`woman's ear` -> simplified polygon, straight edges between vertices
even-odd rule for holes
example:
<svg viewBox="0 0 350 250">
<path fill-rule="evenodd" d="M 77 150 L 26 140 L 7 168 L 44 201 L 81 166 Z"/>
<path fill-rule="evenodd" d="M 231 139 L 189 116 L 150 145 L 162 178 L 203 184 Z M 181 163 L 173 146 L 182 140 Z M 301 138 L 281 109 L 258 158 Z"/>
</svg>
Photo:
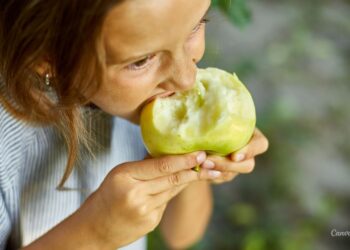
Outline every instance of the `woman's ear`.
<svg viewBox="0 0 350 250">
<path fill-rule="evenodd" d="M 48 73 L 51 78 L 52 76 L 52 68 L 48 60 L 42 59 L 44 60 L 39 61 L 34 67 L 35 72 L 37 72 L 41 77 L 45 77 Z"/>
</svg>

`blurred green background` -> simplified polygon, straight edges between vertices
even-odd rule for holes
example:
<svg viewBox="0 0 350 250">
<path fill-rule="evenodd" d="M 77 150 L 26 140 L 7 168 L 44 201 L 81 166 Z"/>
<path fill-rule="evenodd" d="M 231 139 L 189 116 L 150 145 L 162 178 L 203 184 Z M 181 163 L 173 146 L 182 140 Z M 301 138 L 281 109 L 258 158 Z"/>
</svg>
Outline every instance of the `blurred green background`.
<svg viewBox="0 0 350 250">
<path fill-rule="evenodd" d="M 240 175 L 230 183 L 214 186 L 215 199 L 214 214 L 203 240 L 190 249 L 195 250 L 222 250 L 226 249 L 259 250 L 321 250 L 325 249 L 345 250 L 350 249 L 350 237 L 331 237 L 332 228 L 338 231 L 350 231 L 350 66 L 350 2 L 343 0 L 303 0 L 287 0 L 283 1 L 271 0 L 215 0 L 209 16 L 210 22 L 207 26 L 207 49 L 205 57 L 201 63 L 200 67 L 215 66 L 237 74 L 252 93 L 257 109 L 257 126 L 263 131 L 270 141 L 269 151 L 264 155 L 257 158 L 256 170 L 248 175 Z M 157 230 L 149 236 L 149 250 L 166 249 Z"/>
</svg>

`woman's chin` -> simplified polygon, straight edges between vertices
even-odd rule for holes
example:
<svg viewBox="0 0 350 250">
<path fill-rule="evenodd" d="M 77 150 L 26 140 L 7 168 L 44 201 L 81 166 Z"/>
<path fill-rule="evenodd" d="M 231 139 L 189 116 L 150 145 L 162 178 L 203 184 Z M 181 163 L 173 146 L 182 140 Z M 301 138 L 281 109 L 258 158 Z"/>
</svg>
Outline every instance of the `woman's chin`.
<svg viewBox="0 0 350 250">
<path fill-rule="evenodd" d="M 107 109 L 101 108 L 96 105 L 92 103 L 90 103 L 86 105 L 83 107 L 88 107 L 93 109 L 97 109 L 101 110 L 106 113 L 112 116 L 116 116 L 129 121 L 137 125 L 139 125 L 142 108 L 144 106 L 140 105 L 136 110 L 121 114 L 116 110 L 111 109 Z"/>
<path fill-rule="evenodd" d="M 136 116 L 128 118 L 126 119 L 133 123 L 137 125 L 141 124 L 140 123 L 140 116 L 138 115 L 134 115 Z"/>
<path fill-rule="evenodd" d="M 124 115 L 117 114 L 113 116 L 117 116 L 129 121 L 134 124 L 139 125 L 140 121 L 140 119 L 141 111 L 137 110 L 134 111 L 128 114 L 122 114 Z"/>
</svg>

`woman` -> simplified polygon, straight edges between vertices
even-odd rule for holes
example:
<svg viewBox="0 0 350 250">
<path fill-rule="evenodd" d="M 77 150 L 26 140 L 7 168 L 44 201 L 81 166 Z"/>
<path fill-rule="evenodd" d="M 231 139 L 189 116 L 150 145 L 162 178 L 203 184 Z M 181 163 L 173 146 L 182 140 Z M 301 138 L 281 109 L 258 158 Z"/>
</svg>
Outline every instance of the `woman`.
<svg viewBox="0 0 350 250">
<path fill-rule="evenodd" d="M 195 152 L 184 155 L 147 159 L 137 125 L 142 107 L 152 98 L 192 88 L 196 73 L 196 64 L 202 58 L 204 51 L 205 16 L 210 4 L 210 0 L 150 0 L 146 1 L 86 0 L 82 1 L 1 0 L 0 21 L 0 73 L 2 77 L 0 87 L 0 247 L 8 249 L 23 247 L 27 249 L 117 249 L 145 249 L 144 236 L 159 225 L 165 240 L 170 248 L 186 248 L 200 239 L 205 231 L 212 210 L 211 183 L 222 183 L 230 181 L 240 173 L 250 173 L 254 167 L 254 157 L 266 151 L 268 142 L 258 129 L 249 144 L 237 153 L 224 157 L 207 156 L 204 152 Z M 198 174 L 190 169 L 201 163 L 202 169 Z"/>
</svg>

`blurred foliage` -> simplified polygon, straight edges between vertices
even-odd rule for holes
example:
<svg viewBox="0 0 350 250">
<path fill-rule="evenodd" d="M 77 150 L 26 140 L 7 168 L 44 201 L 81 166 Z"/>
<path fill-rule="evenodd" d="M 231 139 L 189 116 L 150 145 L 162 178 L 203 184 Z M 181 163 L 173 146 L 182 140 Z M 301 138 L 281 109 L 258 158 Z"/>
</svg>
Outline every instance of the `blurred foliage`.
<svg viewBox="0 0 350 250">
<path fill-rule="evenodd" d="M 251 12 L 246 0 L 213 0 L 211 5 L 215 8 L 218 8 L 224 12 L 227 16 L 235 25 L 239 27 L 243 27 L 247 25 L 250 22 L 251 18 Z"/>
<path fill-rule="evenodd" d="M 190 249 L 194 250 L 311 250 L 325 249 L 344 250 L 350 248 L 350 237 L 335 238 L 330 235 L 332 229 L 339 231 L 349 230 L 350 212 L 350 101 L 348 97 L 350 93 L 350 22 L 348 15 L 350 8 L 349 2 L 340 0 L 332 1 L 279 1 L 275 0 L 257 1 L 238 1 L 212 0 L 216 17 L 208 26 L 207 51 L 201 67 L 214 66 L 230 71 L 235 71 L 246 84 L 254 98 L 257 110 L 257 125 L 269 139 L 270 145 L 269 151 L 256 159 L 256 170 L 251 175 L 241 175 L 232 182 L 214 187 L 215 201 L 213 217 L 203 240 Z M 149 238 L 149 250 L 167 249 L 157 230 Z M 234 13 L 240 9 L 240 14 Z"/>
</svg>

